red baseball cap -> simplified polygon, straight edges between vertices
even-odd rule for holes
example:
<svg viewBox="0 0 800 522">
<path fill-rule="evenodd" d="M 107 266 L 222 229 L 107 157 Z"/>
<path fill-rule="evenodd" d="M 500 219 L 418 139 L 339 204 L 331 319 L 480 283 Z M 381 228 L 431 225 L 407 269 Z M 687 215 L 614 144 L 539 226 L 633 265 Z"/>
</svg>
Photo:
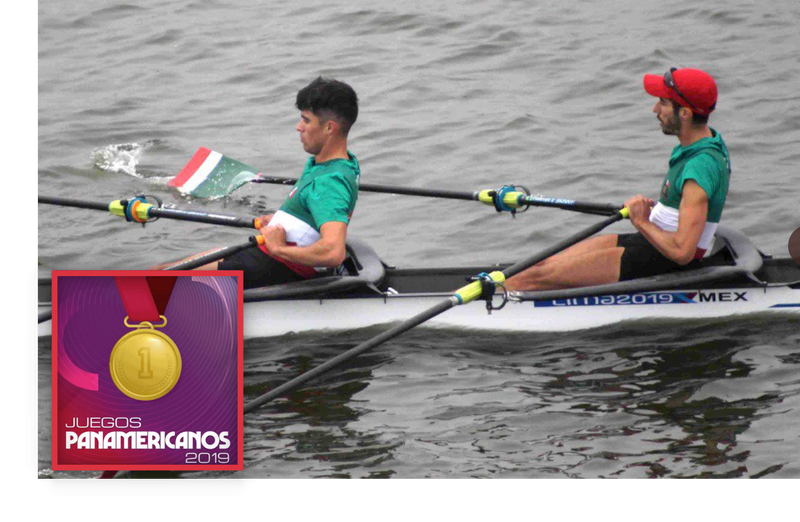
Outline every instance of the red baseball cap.
<svg viewBox="0 0 800 522">
<path fill-rule="evenodd" d="M 702 115 L 708 115 L 714 110 L 717 100 L 717 88 L 714 79 L 707 73 L 701 70 L 688 68 L 678 69 L 672 68 L 669 72 L 663 75 L 646 74 L 643 81 L 645 91 L 652 96 L 673 100 L 682 106 Z"/>
</svg>

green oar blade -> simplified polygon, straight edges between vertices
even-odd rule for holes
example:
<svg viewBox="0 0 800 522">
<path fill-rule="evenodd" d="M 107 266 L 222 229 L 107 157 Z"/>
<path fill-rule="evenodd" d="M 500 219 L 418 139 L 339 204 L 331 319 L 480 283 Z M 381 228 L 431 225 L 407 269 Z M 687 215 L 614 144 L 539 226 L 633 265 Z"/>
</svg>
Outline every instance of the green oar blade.
<svg viewBox="0 0 800 522">
<path fill-rule="evenodd" d="M 259 176 L 257 169 L 204 147 L 201 147 L 178 175 L 168 183 L 168 186 L 176 188 L 183 193 L 202 198 L 212 198 L 223 197 Z"/>
</svg>

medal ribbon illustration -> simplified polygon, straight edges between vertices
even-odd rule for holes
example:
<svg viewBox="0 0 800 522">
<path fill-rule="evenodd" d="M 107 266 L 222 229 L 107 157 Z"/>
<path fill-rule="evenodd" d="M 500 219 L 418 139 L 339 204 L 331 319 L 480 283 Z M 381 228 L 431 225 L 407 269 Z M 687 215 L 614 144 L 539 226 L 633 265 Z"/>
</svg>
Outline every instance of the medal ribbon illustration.
<svg viewBox="0 0 800 522">
<path fill-rule="evenodd" d="M 114 279 L 123 301 L 126 311 L 131 322 L 147 322 L 154 323 L 160 321 L 160 317 L 164 314 L 177 278 L 176 276 L 160 277 L 115 276 Z"/>
</svg>

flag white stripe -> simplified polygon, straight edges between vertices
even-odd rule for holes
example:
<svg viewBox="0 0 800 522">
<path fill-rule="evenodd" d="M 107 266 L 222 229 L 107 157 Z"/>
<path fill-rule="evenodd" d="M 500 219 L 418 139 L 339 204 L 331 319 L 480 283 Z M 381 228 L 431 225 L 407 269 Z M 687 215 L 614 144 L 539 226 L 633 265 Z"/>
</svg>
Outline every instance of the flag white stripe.
<svg viewBox="0 0 800 522">
<path fill-rule="evenodd" d="M 181 191 L 185 193 L 190 193 L 196 189 L 211 173 L 221 160 L 222 156 L 219 152 L 211 151 L 210 153 L 203 163 L 184 185 L 181 187 Z"/>
</svg>

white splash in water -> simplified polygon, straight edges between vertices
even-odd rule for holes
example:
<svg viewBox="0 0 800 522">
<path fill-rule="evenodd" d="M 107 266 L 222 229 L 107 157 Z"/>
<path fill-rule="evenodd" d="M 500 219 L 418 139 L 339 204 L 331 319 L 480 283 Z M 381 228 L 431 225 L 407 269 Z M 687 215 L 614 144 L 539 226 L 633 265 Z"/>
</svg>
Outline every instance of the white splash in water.
<svg viewBox="0 0 800 522">
<path fill-rule="evenodd" d="M 102 170 L 114 172 L 122 172 L 129 175 L 137 177 L 143 177 L 136 173 L 136 168 L 144 146 L 137 143 L 129 143 L 127 144 L 112 144 L 93 151 L 90 157 L 96 167 Z"/>
</svg>

